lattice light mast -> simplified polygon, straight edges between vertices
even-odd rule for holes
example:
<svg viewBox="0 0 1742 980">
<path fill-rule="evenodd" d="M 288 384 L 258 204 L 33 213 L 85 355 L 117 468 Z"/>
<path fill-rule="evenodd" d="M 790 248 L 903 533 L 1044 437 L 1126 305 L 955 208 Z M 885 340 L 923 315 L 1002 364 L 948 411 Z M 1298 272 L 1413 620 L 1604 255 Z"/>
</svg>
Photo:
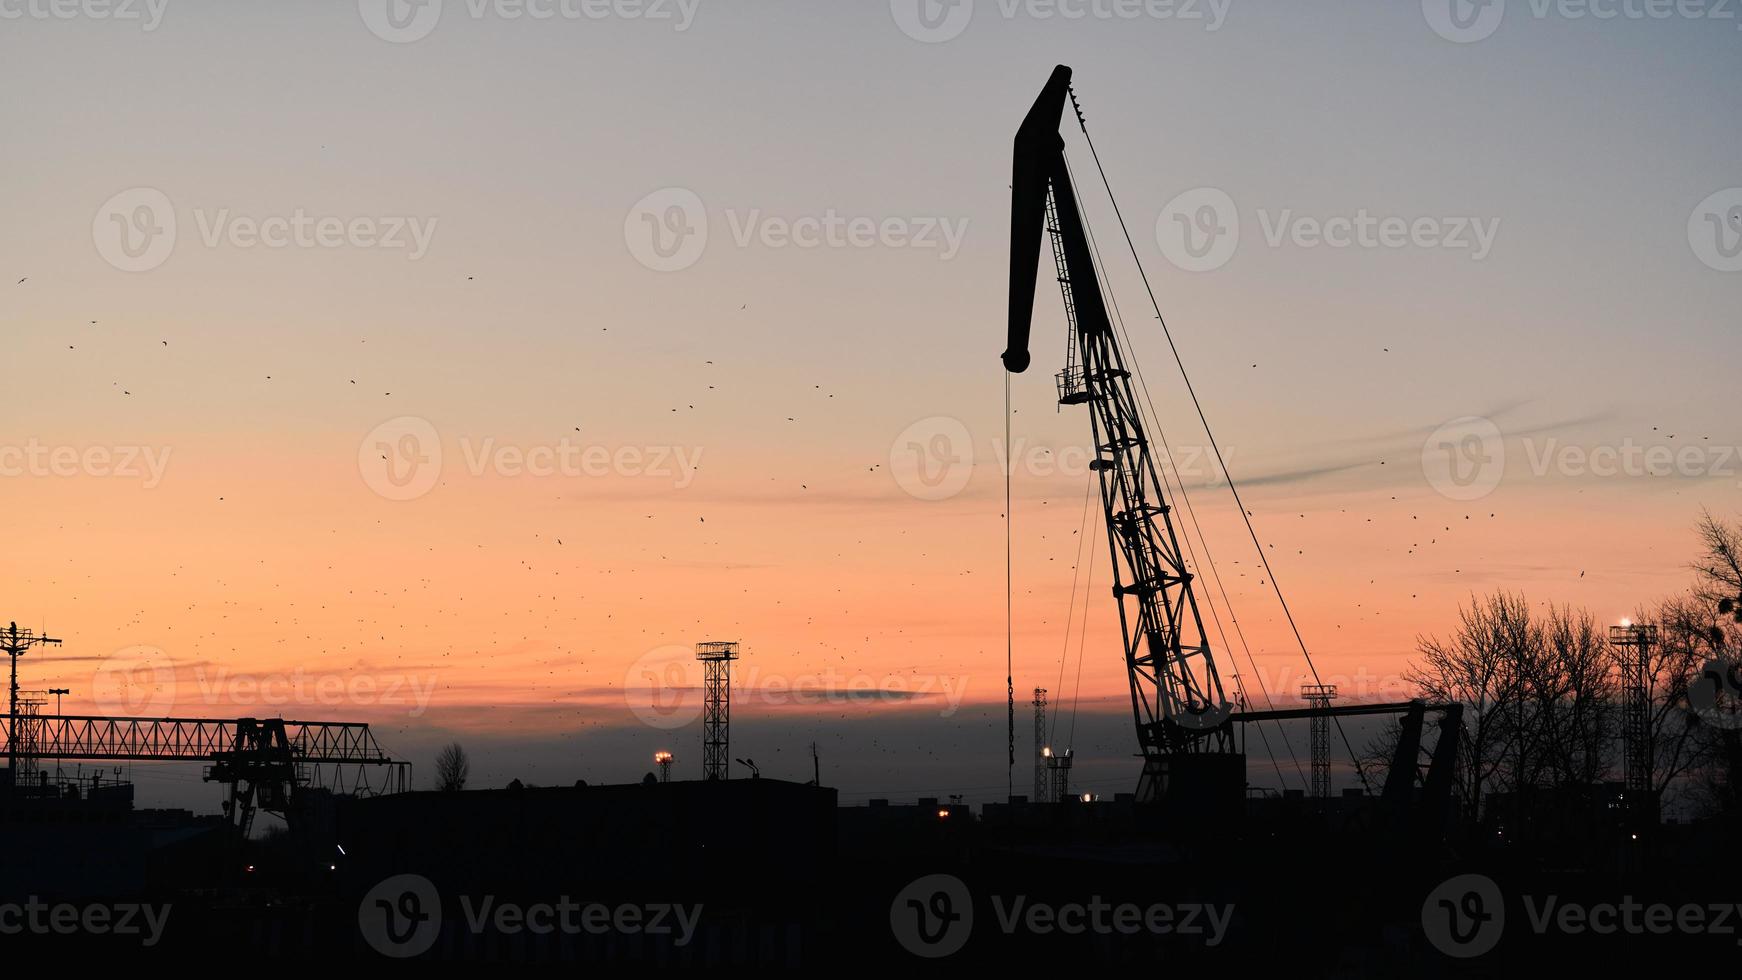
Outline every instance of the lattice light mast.
<svg viewBox="0 0 1742 980">
<path fill-rule="evenodd" d="M 1063 802 L 1070 797 L 1070 777 L 1074 754 L 1074 750 L 1068 748 L 1061 753 L 1055 753 L 1049 748 L 1047 752 L 1046 762 L 1051 779 L 1051 785 L 1049 791 L 1049 802 Z"/>
<path fill-rule="evenodd" d="M 1047 802 L 1048 783 L 1046 769 L 1046 760 L 1049 750 L 1047 745 L 1048 737 L 1047 715 L 1048 711 L 1048 691 L 1043 688 L 1035 688 L 1032 703 L 1034 710 L 1034 750 L 1033 801 L 1038 804 Z"/>
<path fill-rule="evenodd" d="M 709 641 L 696 644 L 696 658 L 704 665 L 703 758 L 705 780 L 725 780 L 729 778 L 730 680 L 730 663 L 740 657 L 740 644 L 735 641 Z"/>
<path fill-rule="evenodd" d="M 1330 754 L 1330 716 L 1328 712 L 1332 701 L 1337 697 L 1336 685 L 1308 684 L 1302 686 L 1301 695 L 1313 712 L 1310 719 L 1311 763 L 1312 778 L 1311 796 L 1322 799 L 1331 797 Z"/>
<path fill-rule="evenodd" d="M 673 754 L 668 751 L 660 751 L 655 754 L 654 759 L 659 769 L 659 783 L 669 783 L 671 770 L 674 759 Z"/>
<path fill-rule="evenodd" d="M 1623 707 L 1624 784 L 1628 809 L 1637 809 L 1647 805 L 1651 797 L 1654 779 L 1654 755 L 1650 732 L 1650 650 L 1657 643 L 1658 631 L 1656 626 L 1624 622 L 1610 629 L 1610 641 L 1619 653 Z"/>
<path fill-rule="evenodd" d="M 19 733 L 18 729 L 19 707 L 18 658 L 32 647 L 46 645 L 60 645 L 62 641 L 56 638 L 35 635 L 30 629 L 19 629 L 15 621 L 9 627 L 0 631 L 0 649 L 8 654 L 10 661 L 10 683 L 7 737 L 8 745 L 8 776 L 14 778 L 16 786 Z"/>
</svg>

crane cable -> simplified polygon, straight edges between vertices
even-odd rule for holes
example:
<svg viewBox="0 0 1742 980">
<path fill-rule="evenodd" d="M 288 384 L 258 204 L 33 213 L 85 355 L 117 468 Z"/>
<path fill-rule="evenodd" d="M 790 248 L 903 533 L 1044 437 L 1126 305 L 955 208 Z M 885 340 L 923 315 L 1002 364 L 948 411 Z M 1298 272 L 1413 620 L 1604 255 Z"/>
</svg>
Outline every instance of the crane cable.
<svg viewBox="0 0 1742 980">
<path fill-rule="evenodd" d="M 1076 560 L 1073 566 L 1073 579 L 1069 602 L 1067 606 L 1067 620 L 1060 660 L 1059 677 L 1056 689 L 1062 706 L 1064 692 L 1062 686 L 1071 645 L 1079 580 L 1081 576 L 1085 541 L 1089 538 L 1090 524 L 1090 507 L 1094 494 L 1094 479 L 1086 482 L 1084 507 L 1079 526 Z M 1049 721 L 1048 744 L 1055 744 L 1058 712 L 1055 711 Z M 1084 623 L 1085 632 L 1088 607 L 1090 603 L 1089 585 L 1085 584 L 1083 593 L 1085 610 Z M 1078 693 L 1080 695 L 1080 658 Z M 1073 718 L 1076 711 L 1073 703 Z"/>
<path fill-rule="evenodd" d="M 1005 489 L 1006 561 L 1007 695 L 1007 800 L 1014 795 L 1014 768 L 1016 760 L 1013 671 L 1013 569 L 1012 552 L 1013 530 L 1012 496 L 1013 462 L 1010 457 L 1011 405 L 1011 375 L 1006 371 L 1004 375 L 1004 458 L 1003 462 Z"/>
<path fill-rule="evenodd" d="M 1228 479 L 1229 488 L 1287 621 L 1316 683 L 1322 683 L 1319 673 L 1266 555 L 1261 542 L 1210 427 L 1205 413 L 1172 335 L 1136 248 L 1127 224 L 1088 130 L 1075 93 L 1071 87 L 1070 94 L 1082 130 L 1127 243 L 1184 383 L 1221 470 Z M 1333 716 L 1337 729 L 1365 790 L 1370 794 L 1371 788 L 1359 755 L 1353 749 L 1339 717 Z"/>
</svg>

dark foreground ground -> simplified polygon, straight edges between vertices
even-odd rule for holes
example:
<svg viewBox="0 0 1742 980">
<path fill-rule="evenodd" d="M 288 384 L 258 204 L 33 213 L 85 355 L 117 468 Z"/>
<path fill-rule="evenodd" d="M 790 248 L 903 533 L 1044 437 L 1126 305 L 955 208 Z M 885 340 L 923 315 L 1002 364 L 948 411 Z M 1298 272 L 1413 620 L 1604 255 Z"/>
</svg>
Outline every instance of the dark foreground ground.
<svg viewBox="0 0 1742 980">
<path fill-rule="evenodd" d="M 709 966 L 1103 968 L 1127 963 L 1187 971 L 1284 967 L 1301 976 L 1511 976 L 1542 969 L 1647 964 L 1680 972 L 1742 955 L 1742 878 L 1737 875 L 1738 828 L 1720 823 L 1631 829 L 1588 801 L 1533 801 L 1529 819 L 1477 827 L 1396 825 L 1373 800 L 1264 800 L 1219 813 L 1157 811 L 1125 801 L 969 808 L 930 800 L 839 809 L 833 790 L 769 780 L 691 783 L 406 794 L 368 799 L 315 799 L 297 830 L 242 845 L 220 820 L 118 807 L 57 812 L 9 805 L 0 873 L 0 949 L 45 954 L 70 965 L 118 956 L 134 963 L 213 964 L 216 956 L 299 963 L 539 962 L 659 967 Z"/>
</svg>

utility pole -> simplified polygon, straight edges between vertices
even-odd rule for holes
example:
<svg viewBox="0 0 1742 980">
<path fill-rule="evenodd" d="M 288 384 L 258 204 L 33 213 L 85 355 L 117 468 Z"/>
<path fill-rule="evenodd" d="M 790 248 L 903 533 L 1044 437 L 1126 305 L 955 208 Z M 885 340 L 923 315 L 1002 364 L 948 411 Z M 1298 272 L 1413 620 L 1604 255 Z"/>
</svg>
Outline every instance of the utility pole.
<svg viewBox="0 0 1742 980">
<path fill-rule="evenodd" d="M 7 653 L 10 659 L 10 689 L 8 719 L 8 778 L 14 780 L 17 772 L 18 668 L 18 657 L 34 646 L 62 644 L 60 639 L 36 635 L 29 629 L 20 630 L 15 621 L 11 622 L 8 628 L 0 631 L 0 649 Z"/>
</svg>

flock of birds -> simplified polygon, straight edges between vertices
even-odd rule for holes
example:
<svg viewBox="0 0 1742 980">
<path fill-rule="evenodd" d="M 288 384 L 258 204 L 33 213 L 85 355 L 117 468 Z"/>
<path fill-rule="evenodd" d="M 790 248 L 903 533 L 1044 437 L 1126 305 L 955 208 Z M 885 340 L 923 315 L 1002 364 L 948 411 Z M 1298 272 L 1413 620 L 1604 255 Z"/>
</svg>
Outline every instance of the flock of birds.
<svg viewBox="0 0 1742 980">
<path fill-rule="evenodd" d="M 796 462 L 755 454 L 748 464 L 772 468 L 759 495 L 723 491 L 745 471 L 709 452 L 707 481 L 687 491 L 526 485 L 495 499 L 510 509 L 468 523 L 440 505 L 393 508 L 365 498 L 353 513 L 279 518 L 259 507 L 217 532 L 238 538 L 214 547 L 213 528 L 188 527 L 161 546 L 166 592 L 186 600 L 136 604 L 118 620 L 110 608 L 127 584 L 110 579 L 95 556 L 70 554 L 25 573 L 34 590 L 51 597 L 100 652 L 148 641 L 172 654 L 182 684 L 216 672 L 326 672 L 338 677 L 400 678 L 402 698 L 427 683 L 429 703 L 332 705 L 329 713 L 365 715 L 386 743 L 433 744 L 467 731 L 511 732 L 555 747 L 549 757 L 522 755 L 515 776 L 556 781 L 577 768 L 632 764 L 601 758 L 588 748 L 606 733 L 628 731 L 649 743 L 680 734 L 638 730 L 624 706 L 625 667 L 643 651 L 716 637 L 745 638 L 774 655 L 743 667 L 764 678 L 795 674 L 876 678 L 903 690 L 889 699 L 830 698 L 795 712 L 752 698 L 751 728 L 767 724 L 780 735 L 754 750 L 764 759 L 819 739 L 847 754 L 871 784 L 912 779 L 916 763 L 944 772 L 959 743 L 937 742 L 933 725 L 865 726 L 848 745 L 836 736 L 883 711 L 944 721 L 990 746 L 1004 739 L 1001 538 L 1004 515 L 973 494 L 946 506 L 912 501 L 889 479 L 881 445 L 857 447 L 872 459 Z M 1422 594 L 1401 583 L 1461 575 L 1484 560 L 1496 532 L 1471 533 L 1478 522 L 1501 522 L 1498 510 L 1461 512 L 1427 496 L 1414 513 L 1398 494 L 1368 493 L 1364 507 L 1295 508 L 1291 523 L 1261 514 L 1268 550 L 1294 553 L 1282 573 L 1300 582 L 1323 569 L 1306 556 L 1319 545 L 1389 555 L 1392 569 L 1422 566 L 1391 584 L 1371 576 L 1350 609 L 1323 612 L 1335 629 L 1377 620 Z M 1038 487 L 1018 517 L 1030 534 L 1018 588 L 1033 616 L 1022 626 L 1036 650 L 1055 644 L 1073 607 L 1064 595 L 1074 577 L 1106 562 L 1105 547 L 1080 549 L 1082 483 L 1061 479 Z M 1249 631 L 1282 628 L 1266 574 L 1248 547 L 1223 546 L 1221 578 Z M 715 360 L 688 355 L 693 392 L 669 405 L 670 413 L 696 412 L 698 433 L 744 421 L 717 378 Z M 774 415 L 784 426 L 849 422 L 837 393 L 815 383 L 759 395 L 806 411 Z M 1118 658 L 1090 656 L 1090 691 L 1124 682 Z M 1098 638 L 1117 628 L 1111 607 L 1099 591 L 1084 613 Z M 946 714 L 938 682 L 967 677 L 964 705 Z M 809 766 L 808 749 L 769 773 Z M 908 406 L 877 408 L 893 422 Z"/>
</svg>

